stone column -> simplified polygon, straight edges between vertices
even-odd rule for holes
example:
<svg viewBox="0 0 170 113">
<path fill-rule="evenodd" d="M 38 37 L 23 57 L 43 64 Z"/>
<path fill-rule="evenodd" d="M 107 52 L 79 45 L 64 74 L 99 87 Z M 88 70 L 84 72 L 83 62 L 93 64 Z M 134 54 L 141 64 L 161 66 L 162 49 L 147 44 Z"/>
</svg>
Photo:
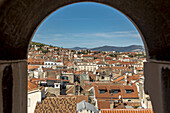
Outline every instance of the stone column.
<svg viewBox="0 0 170 113">
<path fill-rule="evenodd" d="M 154 113 L 170 113 L 170 106 L 169 108 L 170 103 L 169 98 L 170 100 L 170 63 L 166 62 L 146 62 L 144 65 L 144 70 L 145 82 L 144 86 L 145 90 L 145 93 L 149 94 L 151 99 L 152 104 L 154 111 Z"/>
<path fill-rule="evenodd" d="M 26 113 L 27 111 L 27 60 L 16 60 L 8 61 L 2 60 L 4 61 L 0 61 L 0 113 Z"/>
</svg>

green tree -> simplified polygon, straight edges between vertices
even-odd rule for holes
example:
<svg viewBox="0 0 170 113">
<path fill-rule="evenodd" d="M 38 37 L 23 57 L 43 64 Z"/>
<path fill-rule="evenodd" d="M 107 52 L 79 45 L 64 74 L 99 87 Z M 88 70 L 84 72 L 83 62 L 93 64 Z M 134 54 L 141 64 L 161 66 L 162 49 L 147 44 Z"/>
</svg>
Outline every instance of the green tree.
<svg viewBox="0 0 170 113">
<path fill-rule="evenodd" d="M 111 57 L 115 56 L 113 54 L 109 54 L 110 58 Z"/>
<path fill-rule="evenodd" d="M 114 57 L 117 57 L 117 54 L 114 54 Z"/>
<path fill-rule="evenodd" d="M 71 52 L 75 52 L 75 50 L 71 50 Z"/>
<path fill-rule="evenodd" d="M 129 55 L 127 56 L 133 58 L 133 55 Z"/>
</svg>

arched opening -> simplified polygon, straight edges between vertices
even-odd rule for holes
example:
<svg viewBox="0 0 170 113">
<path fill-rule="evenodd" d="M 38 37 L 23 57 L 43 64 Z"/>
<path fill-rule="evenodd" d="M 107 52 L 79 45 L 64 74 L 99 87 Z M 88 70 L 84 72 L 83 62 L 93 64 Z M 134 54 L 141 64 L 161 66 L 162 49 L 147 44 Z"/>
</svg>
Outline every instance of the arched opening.
<svg viewBox="0 0 170 113">
<path fill-rule="evenodd" d="M 118 14 L 121 15 L 122 13 L 122 19 L 123 17 L 125 22 L 126 21 L 133 24 L 129 24 L 129 26 L 134 27 L 134 29 L 135 31 L 132 30 L 132 32 L 137 32 L 138 35 L 140 35 L 140 37 L 142 40 L 142 46 L 143 44 L 146 52 L 146 56 L 148 61 L 150 58 L 147 45 L 144 37 L 143 36 L 142 32 L 141 31 L 136 24 L 128 15 L 124 13 L 120 10 L 118 8 L 114 7 L 109 4 L 105 4 L 103 3 L 90 1 L 89 3 L 98 4 L 105 5 L 105 7 L 106 7 L 110 8 L 108 7 L 115 9 L 114 11 L 116 11 L 118 16 Z M 57 15 L 53 13 L 57 12 L 59 10 L 64 9 L 62 8 L 67 7 L 71 5 L 72 5 L 73 8 L 75 4 L 80 4 L 78 3 L 82 4 L 80 3 L 87 3 L 85 2 L 74 2 L 76 3 L 67 4 L 56 9 L 50 13 L 42 20 L 41 21 L 37 26 L 35 30 L 34 31 L 34 32 L 31 37 L 30 42 L 34 36 L 34 40 L 35 38 L 35 34 L 36 36 L 35 32 L 39 29 L 37 28 L 41 28 L 39 26 L 43 24 L 48 19 L 46 18 L 51 18 L 53 14 L 54 15 Z M 51 19 L 51 21 L 55 21 L 53 20 Z M 45 42 L 43 43 L 47 43 L 49 42 Z M 139 46 L 141 44 L 140 42 Z M 107 20 L 102 20 L 105 21 Z M 60 20 L 62 20 L 61 18 Z M 60 33 L 59 35 L 61 35 Z M 136 35 L 135 33 L 134 35 Z M 131 45 L 133 45 L 132 43 Z M 61 13 L 60 14 L 61 16 Z M 110 30 L 111 32 L 111 29 Z"/>
<path fill-rule="evenodd" d="M 0 4 L 1 13 L 0 22 L 0 43 L 1 47 L 0 52 L 1 52 L 0 57 L 0 80 L 1 82 L 7 80 L 7 78 L 2 76 L 9 76 L 9 82 L 12 83 L 12 86 L 7 85 L 3 82 L 4 84 L 0 84 L 0 112 L 5 113 L 26 113 L 26 91 L 26 87 L 27 78 L 22 75 L 26 75 L 27 63 L 27 50 L 29 43 L 31 37 L 33 33 L 42 20 L 55 10 L 59 8 L 76 2 L 81 2 L 85 0 L 74 0 L 58 1 L 54 0 L 32 1 L 34 0 L 24 1 L 20 0 L 14 1 L 8 1 L 2 0 Z M 92 2 L 98 2 L 115 8 L 122 12 L 134 21 L 139 28 L 143 35 L 147 45 L 148 49 L 149 56 L 148 61 L 145 65 L 145 87 L 145 91 L 151 95 L 153 105 L 155 113 L 169 113 L 169 87 L 168 88 L 169 79 L 166 79 L 169 74 L 169 48 L 169 21 L 169 1 L 163 1 L 157 0 L 153 1 L 149 0 L 137 1 L 130 1 L 132 2 L 121 0 L 117 1 L 113 0 L 108 1 L 102 0 L 89 0 Z"/>
<path fill-rule="evenodd" d="M 137 104 L 140 104 L 141 102 L 143 104 L 148 102 L 144 102 L 144 100 L 146 101 L 147 100 L 146 98 L 144 99 L 144 91 L 142 89 L 145 89 L 143 87 L 144 84 L 138 84 L 138 88 L 135 85 L 136 89 L 124 89 L 124 91 L 126 93 L 130 95 L 135 92 L 135 93 L 139 93 L 141 97 L 140 98 L 141 98 L 140 102 L 137 102 L 135 103 L 136 100 L 135 99 L 128 99 L 123 98 L 125 96 L 121 95 L 124 92 L 122 91 L 123 89 L 120 88 L 119 89 L 116 89 L 116 91 L 114 91 L 110 89 L 109 90 L 108 89 L 106 90 L 105 88 L 104 90 L 101 90 L 101 94 L 105 94 L 105 92 L 109 92 L 110 95 L 111 95 L 111 91 L 112 93 L 114 92 L 114 94 L 118 94 L 119 93 L 120 97 L 122 97 L 122 101 L 119 101 L 117 102 L 114 100 L 115 103 L 118 104 L 119 102 L 123 103 L 123 101 L 126 101 L 127 103 L 124 103 L 124 105 L 128 103 L 128 104 L 133 102 L 133 104 L 136 104 L 136 106 L 133 106 L 132 108 L 134 107 L 135 108 L 139 107 Z M 114 31 L 113 28 L 108 30 L 107 33 L 103 33 L 103 32 L 91 33 L 89 36 L 91 36 L 91 38 L 96 36 L 96 35 L 97 34 L 98 37 L 98 41 L 101 36 L 103 39 L 104 37 L 107 38 L 109 41 L 108 41 L 109 43 L 105 43 L 104 39 L 103 41 L 101 41 L 102 43 L 100 43 L 98 45 L 103 46 L 102 44 L 108 44 L 111 43 L 112 40 L 110 40 L 108 38 L 118 38 L 118 37 L 121 38 L 120 34 L 123 35 L 123 33 L 125 33 L 125 35 L 129 35 L 129 36 L 132 36 L 133 35 L 134 37 L 135 33 L 131 35 L 128 34 L 128 33 L 131 33 L 131 31 L 126 31 L 126 34 L 125 31 Z M 39 29 L 37 31 L 41 31 L 42 30 L 43 31 L 43 34 L 45 34 L 46 30 L 50 31 L 51 34 L 55 34 L 55 40 L 56 38 L 58 39 L 63 39 L 64 38 L 65 40 L 68 40 L 62 43 L 66 43 L 69 42 L 69 45 L 72 42 L 73 38 L 71 38 L 71 40 L 69 40 L 69 38 L 66 38 L 66 36 L 68 36 L 71 37 L 72 34 L 71 33 L 69 35 L 65 33 L 65 34 L 62 34 L 60 33 L 62 31 L 62 32 L 68 32 L 67 28 L 63 28 L 63 27 L 61 27 L 61 25 L 58 23 L 56 25 L 60 26 L 59 28 L 54 28 L 53 26 L 52 29 L 49 29 L 47 28 L 43 30 L 42 29 Z M 128 73 L 126 73 L 127 74 L 127 76 L 122 74 L 122 75 L 116 78 L 114 77 L 114 79 L 111 80 L 109 80 L 110 82 L 107 81 L 108 80 L 108 77 L 105 77 L 106 74 L 109 74 L 107 70 L 103 70 L 103 73 L 104 75 L 101 75 L 101 78 L 100 78 L 100 74 L 102 74 L 100 73 L 98 76 L 99 76 L 99 78 L 97 78 L 93 82 L 104 82 L 104 81 L 107 81 L 108 83 L 111 83 L 118 80 L 117 79 L 119 79 L 123 77 L 124 79 L 121 80 L 119 82 L 126 81 L 127 80 L 127 78 L 133 78 L 133 77 L 138 77 L 142 79 L 143 76 L 140 76 L 136 75 L 134 73 L 136 73 L 137 74 L 141 72 L 135 72 L 135 70 L 132 75 L 134 74 L 134 76 L 131 76 L 130 74 L 128 75 Z M 119 66 L 123 68 L 124 67 L 124 69 L 121 70 L 123 74 L 123 71 L 127 71 L 127 68 L 125 68 L 126 66 L 130 64 L 130 65 L 135 65 L 135 64 L 129 62 L 132 62 L 132 61 L 129 61 L 130 59 L 127 59 L 127 57 L 125 59 L 122 60 L 122 62 L 119 62 L 119 63 L 113 63 L 111 64 L 111 67 L 112 65 L 119 65 L 117 69 L 116 66 L 111 68 L 116 68 L 116 70 L 114 70 L 114 71 L 118 71 L 119 73 L 120 69 L 119 69 Z M 78 95 L 81 94 L 82 90 L 84 89 L 81 87 L 77 85 L 75 88 L 77 92 L 74 95 Z M 92 104 L 95 104 L 97 107 L 99 107 L 99 109 L 107 109 L 101 106 L 101 101 L 98 102 L 97 101 Z M 48 37 L 46 40 L 44 39 L 45 41 L 42 43 L 51 44 L 51 43 L 48 42 L 53 42 L 53 41 L 49 41 L 50 39 L 48 39 L 53 37 L 49 37 L 50 35 L 48 34 L 48 36 L 45 37 Z M 131 86 L 130 84 L 132 84 L 132 81 L 130 80 L 127 81 L 126 86 L 123 86 L 123 87 L 128 87 Z M 80 69 L 84 65 L 81 65 L 77 67 L 78 71 L 86 69 L 86 68 L 83 67 L 82 69 Z M 86 37 L 81 37 L 82 34 L 84 36 L 85 35 L 85 33 L 81 33 L 81 34 L 79 33 L 79 35 L 78 36 L 81 37 L 81 39 L 84 38 L 85 40 L 87 40 L 87 36 Z M 110 59 L 109 58 L 111 58 L 111 61 L 112 61 L 112 58 L 111 57 L 106 56 L 107 58 L 104 61 L 104 62 L 107 62 L 107 60 L 109 61 Z M 59 18 L 61 20 L 68 19 L 70 20 L 70 18 L 61 18 L 58 16 L 58 17 L 55 17 L 56 19 Z M 79 45 L 74 45 L 79 42 L 80 43 L 81 43 L 80 40 L 78 38 L 76 40 L 79 40 L 76 43 L 73 44 L 71 44 L 75 46 L 79 46 Z M 137 67 L 134 67 L 132 66 L 132 67 L 129 67 L 129 69 L 132 68 L 132 67 L 135 68 L 136 71 L 144 71 L 139 69 L 139 70 L 136 70 L 137 69 Z M 46 26 L 44 27 L 40 25 L 42 28 L 48 27 L 48 25 L 43 22 L 44 23 L 43 25 Z M 84 27 L 79 27 L 80 30 L 80 28 L 84 30 L 78 32 L 81 32 L 86 29 L 83 29 Z M 66 76 L 64 76 L 64 73 L 62 73 L 62 78 L 65 78 Z M 67 14 L 71 14 L 74 15 L 74 13 L 71 13 L 71 12 L 67 12 Z M 104 101 L 104 100 L 101 100 L 107 103 L 110 103 L 110 101 Z M 73 29 L 73 27 L 68 30 L 71 30 L 72 32 L 75 32 L 72 30 Z M 54 21 L 52 18 L 52 16 L 49 16 L 49 18 L 51 18 L 52 21 Z M 91 101 L 97 100 L 96 98 L 95 99 L 90 99 Z M 105 19 L 107 19 L 107 15 L 102 16 L 105 17 Z M 110 7 L 107 6 L 103 6 L 103 7 L 106 7 L 111 9 Z M 71 7 L 74 7 L 75 5 L 73 3 Z M 113 12 L 119 12 L 112 9 Z M 55 32 L 52 32 L 52 29 L 55 29 Z M 37 111 L 37 109 L 42 109 L 42 108 L 38 108 L 36 107 L 36 111 Z M 61 15 L 61 13 L 57 13 L 57 11 L 56 11 L 57 14 L 59 15 Z M 74 18 L 72 19 L 77 19 L 76 22 L 79 20 L 77 18 Z M 95 40 L 89 41 L 89 42 L 94 42 Z M 119 45 L 119 46 L 125 46 L 125 43 L 123 45 Z M 127 18 L 122 21 L 127 21 Z M 102 5 L 99 5 L 98 7 L 102 7 Z M 125 16 L 122 16 L 121 20 L 124 17 L 125 18 Z M 81 19 L 88 19 L 83 17 Z M 62 42 L 62 40 L 59 40 L 58 42 Z M 60 46 L 60 47 L 64 45 L 57 45 L 57 46 Z M 46 62 L 49 66 L 51 63 L 48 63 Z M 115 87 L 115 85 L 113 84 L 111 86 Z M 70 91 L 70 90 L 72 87 L 70 89 L 67 89 L 67 91 Z M 144 107 L 144 105 L 141 105 L 140 107 Z M 90 46 L 90 43 L 87 44 L 88 46 Z M 146 106 L 146 109 L 149 105 L 145 105 Z M 92 5 L 96 4 L 96 3 L 92 3 Z M 57 30 L 60 30 L 60 32 L 57 32 Z M 108 32 L 108 31 L 111 30 L 112 32 Z M 40 35 L 40 32 L 39 33 L 35 33 Z M 78 7 L 83 7 L 83 5 Z M 55 14 L 50 14 L 54 16 Z M 108 21 L 108 20 L 103 20 L 103 21 Z M 34 38 L 35 41 L 37 37 Z M 56 49 L 61 49 L 61 48 L 56 48 Z M 96 70 L 92 69 L 93 71 L 96 71 Z M 60 88 L 62 88 L 62 86 L 60 85 Z M 137 92 L 137 89 L 139 90 L 139 92 Z M 82 94 L 87 95 L 87 94 L 83 93 Z M 98 25 L 95 22 L 96 26 Z M 126 40 L 122 38 L 122 40 Z M 126 43 L 130 43 L 130 42 L 126 42 Z M 114 97 L 114 98 L 118 98 L 118 97 Z M 124 53 L 125 56 L 127 55 Z M 89 67 L 87 68 L 88 71 Z M 65 7 L 68 7 L 68 6 L 65 6 Z M 62 11 L 61 8 L 60 11 Z M 75 9 L 75 10 L 78 10 L 78 9 Z M 44 21 L 47 21 L 47 20 L 44 20 Z M 114 20 L 111 20 L 111 21 L 114 21 Z M 51 23 L 48 23 L 48 24 L 51 24 Z M 73 25 L 76 26 L 76 24 Z M 103 27 L 106 27 L 103 25 Z M 107 27 L 105 29 L 108 29 Z M 118 28 L 118 30 L 121 30 Z M 59 38 L 56 37 L 59 36 Z M 57 44 L 60 44 L 60 43 L 57 43 Z M 114 60 L 113 62 L 117 60 Z M 76 62 L 76 64 L 79 64 Z M 106 64 L 103 64 L 103 65 L 106 65 Z M 55 77 L 53 79 L 56 79 Z M 79 81 L 82 81 L 82 80 L 79 80 Z M 118 83 L 118 82 L 115 82 L 115 83 Z M 77 91 L 77 90 L 80 90 L 80 91 Z M 55 94 L 53 94 L 53 97 Z M 70 10 L 68 9 L 68 11 Z M 82 12 L 84 14 L 84 12 Z M 48 21 L 50 21 L 49 19 Z M 55 20 L 56 22 L 57 20 Z M 81 24 L 79 26 L 81 26 Z M 93 32 L 93 30 L 91 30 Z M 66 36 L 64 36 L 66 34 Z M 114 36 L 115 34 L 116 36 Z M 135 38 L 137 38 L 136 36 Z M 88 40 L 90 40 L 89 38 Z M 68 47 L 67 45 L 66 47 Z M 37 49 L 38 47 L 36 47 Z M 129 63 L 127 63 L 128 61 Z M 124 65 L 123 63 L 125 63 Z M 75 70 L 73 70 L 74 72 Z M 133 82 L 135 81 L 133 80 Z M 140 81 L 139 79 L 138 81 Z M 52 12 L 55 13 L 55 12 Z M 105 12 L 103 13 L 104 14 Z M 68 24 L 69 22 L 67 23 Z M 111 23 L 111 22 L 108 22 Z M 107 24 L 107 23 L 104 23 Z M 116 25 L 119 26 L 119 25 Z M 66 26 L 69 27 L 69 26 Z M 74 36 L 75 36 L 75 33 Z M 133 41 L 133 40 L 130 40 Z M 37 41 L 40 42 L 40 41 Z M 111 44 L 114 45 L 114 44 Z M 115 54 L 112 54 L 115 55 Z M 121 63 L 121 64 L 118 64 Z M 67 78 L 68 81 L 68 78 Z M 65 79 L 62 79 L 65 80 Z M 148 98 L 149 101 L 149 98 Z M 109 105 L 110 108 L 110 105 Z M 120 41 L 119 42 L 120 43 Z M 55 52 L 55 50 L 54 51 Z M 66 72 L 67 73 L 67 71 Z M 81 84 L 81 82 L 80 83 Z"/>
</svg>

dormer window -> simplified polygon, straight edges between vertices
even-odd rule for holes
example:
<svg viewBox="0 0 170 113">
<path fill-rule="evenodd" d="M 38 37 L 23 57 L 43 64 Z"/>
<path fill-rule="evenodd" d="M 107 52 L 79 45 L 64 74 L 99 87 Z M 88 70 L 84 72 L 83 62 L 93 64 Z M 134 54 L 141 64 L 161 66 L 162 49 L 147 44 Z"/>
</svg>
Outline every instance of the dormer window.
<svg viewBox="0 0 170 113">
<path fill-rule="evenodd" d="M 132 89 L 126 89 L 126 94 L 130 94 L 135 91 Z"/>
<path fill-rule="evenodd" d="M 114 89 L 110 90 L 110 93 L 118 94 L 120 91 L 120 89 Z"/>
<path fill-rule="evenodd" d="M 106 93 L 107 91 L 107 89 L 99 89 L 99 93 L 102 94 Z"/>
</svg>

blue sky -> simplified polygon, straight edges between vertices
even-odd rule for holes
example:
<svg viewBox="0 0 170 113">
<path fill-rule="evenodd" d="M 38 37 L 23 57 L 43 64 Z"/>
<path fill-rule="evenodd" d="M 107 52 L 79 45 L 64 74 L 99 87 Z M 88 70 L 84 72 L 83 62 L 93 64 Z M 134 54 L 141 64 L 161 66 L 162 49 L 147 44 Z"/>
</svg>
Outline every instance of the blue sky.
<svg viewBox="0 0 170 113">
<path fill-rule="evenodd" d="M 38 42 L 49 44 L 60 47 L 68 48 L 75 47 L 86 47 L 90 48 L 102 46 L 106 45 L 113 46 L 122 46 L 120 47 L 131 45 L 143 45 L 142 39 L 141 38 L 138 32 L 134 26 L 127 17 L 115 9 L 105 5 L 96 3 L 86 2 L 82 2 L 84 3 L 78 3 L 66 6 L 59 9 L 54 12 L 50 15 L 42 22 L 37 30 L 34 35 L 32 40 Z"/>
</svg>

